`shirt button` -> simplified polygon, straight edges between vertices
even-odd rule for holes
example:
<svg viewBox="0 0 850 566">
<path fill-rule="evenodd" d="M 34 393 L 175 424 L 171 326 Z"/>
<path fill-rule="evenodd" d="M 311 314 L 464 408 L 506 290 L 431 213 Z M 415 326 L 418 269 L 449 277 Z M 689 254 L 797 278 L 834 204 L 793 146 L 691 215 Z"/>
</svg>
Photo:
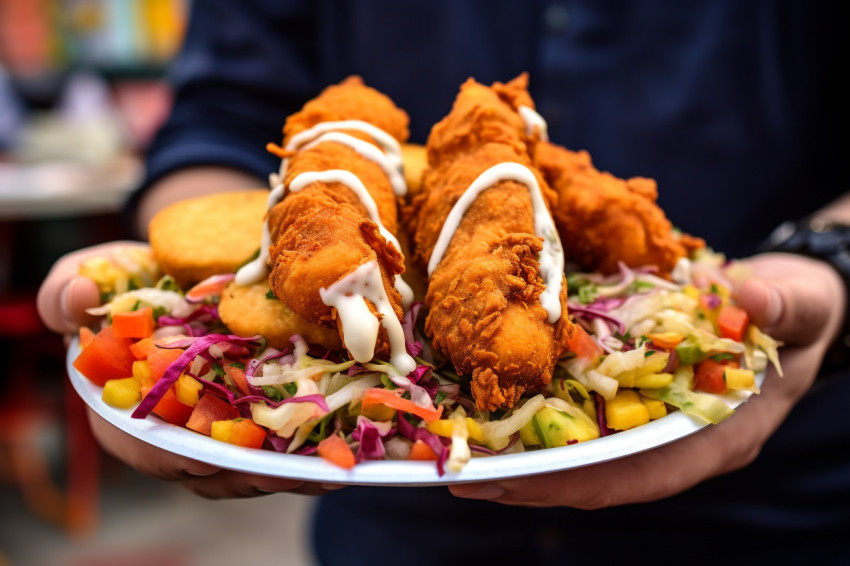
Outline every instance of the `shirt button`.
<svg viewBox="0 0 850 566">
<path fill-rule="evenodd" d="M 545 24 L 551 32 L 559 32 L 564 30 L 568 26 L 570 15 L 566 7 L 555 4 L 556 5 L 551 5 L 545 10 L 544 15 Z"/>
</svg>

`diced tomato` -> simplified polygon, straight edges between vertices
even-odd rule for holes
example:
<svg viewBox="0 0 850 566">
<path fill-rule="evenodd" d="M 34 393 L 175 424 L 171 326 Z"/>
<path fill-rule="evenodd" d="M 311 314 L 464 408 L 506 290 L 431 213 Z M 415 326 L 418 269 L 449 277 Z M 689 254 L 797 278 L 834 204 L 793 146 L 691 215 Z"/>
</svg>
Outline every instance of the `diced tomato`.
<svg viewBox="0 0 850 566">
<path fill-rule="evenodd" d="M 266 438 L 266 431 L 250 419 L 242 419 L 235 421 L 231 431 L 230 443 L 251 448 L 261 448 Z"/>
<path fill-rule="evenodd" d="M 596 361 L 602 355 L 603 351 L 600 347 L 587 332 L 584 328 L 575 323 L 572 334 L 567 341 L 568 349 L 576 354 L 580 358 L 590 361 Z"/>
<path fill-rule="evenodd" d="M 187 426 L 187 422 L 193 413 L 193 407 L 180 402 L 177 398 L 173 388 L 168 389 L 161 399 L 151 411 L 167 422 L 180 426 Z"/>
<path fill-rule="evenodd" d="M 184 350 L 177 348 L 172 349 L 162 348 L 157 348 L 149 354 L 147 360 L 150 366 L 151 376 L 154 381 L 158 381 L 164 374 L 170 365 L 171 365 L 183 354 Z"/>
<path fill-rule="evenodd" d="M 186 298 L 190 300 L 202 300 L 209 297 L 221 295 L 232 278 L 215 275 L 204 280 L 198 283 L 189 290 L 186 294 Z"/>
<path fill-rule="evenodd" d="M 332 434 L 318 443 L 318 452 L 319 456 L 340 467 L 350 469 L 354 467 L 356 460 L 352 451 L 345 441 L 339 435 Z"/>
<path fill-rule="evenodd" d="M 231 365 L 229 362 L 225 362 L 222 366 L 227 376 L 231 380 L 242 395 L 249 395 L 250 393 L 249 386 L 245 372 L 245 370 L 239 367 Z"/>
<path fill-rule="evenodd" d="M 740 364 L 737 360 L 733 359 L 719 361 L 709 358 L 694 366 L 694 389 L 710 393 L 725 393 L 727 390 L 724 374 L 727 367 L 731 367 L 738 368 Z"/>
<path fill-rule="evenodd" d="M 128 338 L 145 338 L 153 335 L 155 327 L 152 307 L 145 307 L 137 310 L 118 313 L 113 314 L 112 323 L 116 336 Z"/>
<path fill-rule="evenodd" d="M 154 340 L 153 337 L 147 337 L 131 344 L 130 348 L 137 360 L 142 360 L 147 359 L 150 354 L 158 349 Z"/>
<path fill-rule="evenodd" d="M 411 449 L 410 455 L 408 456 L 408 460 L 437 460 L 439 457 L 430 446 L 421 440 L 416 440 Z"/>
<path fill-rule="evenodd" d="M 231 420 L 239 418 L 239 411 L 225 401 L 211 394 L 206 394 L 202 396 L 192 412 L 190 417 L 186 423 L 186 427 L 209 436 L 212 422 L 223 420 Z"/>
<path fill-rule="evenodd" d="M 91 329 L 87 327 L 80 327 L 79 332 L 79 342 L 81 348 L 85 348 L 91 341 L 95 335 Z"/>
<path fill-rule="evenodd" d="M 73 364 L 77 370 L 95 384 L 102 386 L 110 379 L 128 377 L 132 375 L 132 365 L 135 359 L 129 347 L 131 343 L 131 339 L 116 337 L 111 326 L 107 326 L 94 336 L 89 343 L 81 352 Z"/>
<path fill-rule="evenodd" d="M 722 307 L 718 315 L 717 322 L 718 329 L 721 337 L 735 340 L 740 342 L 749 323 L 749 315 L 745 310 L 737 306 L 731 305 L 727 305 Z"/>
<path fill-rule="evenodd" d="M 427 422 L 431 422 L 440 418 L 443 410 L 443 405 L 439 406 L 435 409 L 423 408 L 406 399 L 402 399 L 399 395 L 390 390 L 374 388 L 366 389 L 362 402 L 362 410 L 368 411 L 373 405 L 382 404 L 395 409 L 411 413 L 422 418 Z"/>
</svg>

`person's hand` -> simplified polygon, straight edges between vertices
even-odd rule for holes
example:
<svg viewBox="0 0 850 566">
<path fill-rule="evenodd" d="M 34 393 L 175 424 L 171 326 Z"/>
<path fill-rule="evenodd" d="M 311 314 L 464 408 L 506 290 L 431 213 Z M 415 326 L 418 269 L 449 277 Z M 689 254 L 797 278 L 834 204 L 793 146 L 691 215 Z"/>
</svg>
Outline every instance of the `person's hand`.
<svg viewBox="0 0 850 566">
<path fill-rule="evenodd" d="M 94 323 L 97 318 L 86 313 L 86 309 L 100 306 L 100 295 L 97 285 L 90 279 L 78 275 L 80 264 L 87 260 L 96 257 L 110 257 L 119 249 L 130 247 L 140 247 L 147 248 L 147 244 L 128 241 L 114 241 L 86 248 L 65 255 L 54 264 L 40 287 L 37 299 L 38 312 L 45 325 L 51 330 L 60 334 L 68 335 L 74 333 L 82 326 Z"/>
<path fill-rule="evenodd" d="M 146 443 L 118 429 L 89 409 L 89 420 L 93 433 L 103 449 L 139 472 L 150 477 L 178 482 L 191 491 L 208 498 L 249 497 L 276 492 L 289 491 L 315 495 L 339 489 L 341 485 L 321 485 L 300 481 L 261 476 L 225 470 L 168 452 Z M 83 249 L 64 256 L 55 263 L 39 289 L 38 308 L 41 318 L 50 329 L 67 337 L 84 325 L 94 324 L 98 318 L 86 313 L 86 309 L 100 305 L 100 294 L 95 281 L 78 275 L 80 263 L 94 257 L 110 257 L 118 250 L 129 246 L 148 247 L 144 243 L 123 241 L 107 243 Z"/>
<path fill-rule="evenodd" d="M 184 487 L 200 496 L 213 499 L 253 497 L 281 492 L 293 492 L 308 495 L 318 495 L 341 489 L 344 485 L 332 484 L 320 484 L 296 480 L 250 474 L 223 469 L 166 451 L 144 442 L 120 430 L 89 409 L 88 414 L 89 422 L 95 437 L 104 450 L 144 475 L 157 479 L 178 482 Z"/>
<path fill-rule="evenodd" d="M 779 352 L 784 378 L 779 377 L 772 366 L 768 369 L 760 393 L 738 408 L 730 418 L 716 426 L 710 426 L 686 438 L 659 448 L 615 461 L 557 473 L 485 483 L 463 484 L 450 487 L 451 493 L 460 497 L 491 500 L 512 505 L 539 506 L 567 506 L 585 509 L 594 509 L 623 504 L 657 500 L 683 491 L 709 478 L 744 467 L 754 460 L 764 443 L 779 426 L 794 405 L 812 385 L 827 349 L 836 334 L 847 311 L 847 300 L 843 284 L 837 273 L 825 264 L 797 256 L 781 254 L 767 254 L 749 259 L 754 277 L 742 283 L 736 291 L 737 303 L 749 312 L 752 321 L 764 331 L 786 345 Z"/>
</svg>

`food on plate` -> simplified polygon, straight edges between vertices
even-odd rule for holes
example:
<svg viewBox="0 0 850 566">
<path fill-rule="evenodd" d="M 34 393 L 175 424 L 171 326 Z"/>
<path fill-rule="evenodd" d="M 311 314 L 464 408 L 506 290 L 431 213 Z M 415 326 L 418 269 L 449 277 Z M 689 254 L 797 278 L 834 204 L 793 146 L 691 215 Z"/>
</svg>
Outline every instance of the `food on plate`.
<svg viewBox="0 0 850 566">
<path fill-rule="evenodd" d="M 564 248 L 567 259 L 576 262 L 585 269 L 609 274 L 617 271 L 620 261 L 631 267 L 655 266 L 661 275 L 668 275 L 680 259 L 689 257 L 694 251 L 705 246 L 701 239 L 674 231 L 672 225 L 656 202 L 657 186 L 654 180 L 641 177 L 621 179 L 595 168 L 587 151 L 572 151 L 548 142 L 535 144 L 533 157 L 535 164 L 543 173 L 550 185 L 557 193 L 557 204 L 552 211 L 562 239 L 570 244 Z"/>
<path fill-rule="evenodd" d="M 216 274 L 231 272 L 249 259 L 256 251 L 260 237 L 268 192 L 263 189 L 214 194 L 180 201 L 164 208 L 149 223 L 149 239 L 157 261 L 165 272 L 171 274 L 182 286 L 189 286 Z M 187 218 L 194 218 L 200 221 L 188 223 Z"/>
<path fill-rule="evenodd" d="M 266 281 L 249 285 L 237 285 L 231 282 L 223 289 L 218 306 L 218 312 L 224 325 L 233 333 L 240 336 L 262 335 L 271 347 L 284 348 L 288 346 L 293 336 L 301 336 L 310 344 L 320 345 L 333 350 L 339 350 L 341 346 L 338 332 L 334 329 L 323 328 L 306 320 L 293 312 L 281 301 L 273 297 Z"/>
<path fill-rule="evenodd" d="M 418 144 L 406 143 L 402 145 L 402 156 L 405 182 L 406 182 L 409 196 L 413 196 L 419 193 L 421 188 L 421 178 L 424 171 L 427 166 L 427 156 L 425 147 Z"/>
<path fill-rule="evenodd" d="M 408 116 L 383 95 L 354 77 L 328 88 L 285 121 L 283 148 L 270 144 L 269 149 L 283 158 L 279 174 L 272 175 L 267 217 L 259 257 L 238 271 L 235 283 L 242 285 L 259 282 L 267 277 L 274 295 L 296 314 L 320 326 L 338 329 L 341 341 L 354 359 L 366 363 L 376 356 L 389 360 L 405 374 L 415 369 L 415 361 L 406 353 L 400 321 L 403 316 L 402 305 L 412 301 L 411 290 L 400 277 L 404 269 L 404 258 L 394 233 L 398 228 L 397 199 L 405 194 L 400 145 L 407 137 Z"/>
<path fill-rule="evenodd" d="M 401 277 L 404 258 L 393 232 L 399 225 L 395 206 L 404 197 L 400 143 L 406 136 L 406 116 L 385 97 L 353 78 L 329 88 L 287 121 L 283 146 L 270 149 L 284 159 L 280 172 L 270 175 L 272 192 L 214 195 L 166 210 L 154 219 L 157 242 L 149 251 L 137 247 L 85 262 L 79 271 L 97 281 L 105 303 L 90 313 L 104 316 L 98 330 L 82 329 L 75 369 L 103 390 L 102 401 L 142 419 L 151 415 L 208 437 L 247 448 L 319 456 L 343 469 L 368 460 L 433 460 L 440 474 L 459 471 L 472 457 L 565 446 L 632 429 L 677 410 L 702 423 L 717 423 L 731 415 L 733 405 L 760 390 L 756 376 L 771 361 L 778 369 L 777 343 L 754 326 L 731 296 L 740 267 L 685 236 L 671 237 L 682 245 L 669 258 L 655 242 L 642 254 L 624 255 L 607 244 L 593 249 L 604 257 L 573 255 L 589 263 L 564 275 L 563 254 L 586 235 L 567 231 L 563 250 L 549 208 L 564 222 L 573 212 L 558 215 L 557 198 L 535 163 L 556 183 L 583 158 L 546 144 L 546 122 L 533 110 L 524 75 L 505 84 L 464 83 L 450 114 L 431 132 L 422 187 L 406 210 L 419 277 L 412 282 L 426 302 L 413 302 Z M 204 249 L 225 236 L 233 255 L 213 273 L 199 269 L 196 256 L 221 258 Z M 617 195 L 600 222 L 626 223 L 624 186 L 597 189 Z M 252 225 L 199 240 L 197 227 L 214 220 L 227 227 L 234 217 Z M 592 192 L 591 184 L 631 184 L 583 169 L 582 191 Z M 663 213 L 641 211 L 665 231 Z M 630 266 L 628 262 L 651 259 L 659 265 Z M 593 233 L 593 222 L 578 215 L 576 220 Z M 599 272 L 613 261 L 615 273 Z"/>
<path fill-rule="evenodd" d="M 511 104 L 514 99 L 530 100 L 516 84 L 491 88 L 470 80 L 463 85 L 449 115 L 433 127 L 428 143 L 429 168 L 424 172 L 422 193 L 413 200 L 410 213 L 415 255 L 428 270 L 429 280 L 425 302 L 430 310 L 424 328 L 435 350 L 450 360 L 459 375 L 470 375 L 472 393 L 479 410 L 510 409 L 526 394 L 539 391 L 549 383 L 556 360 L 564 353 L 573 327 L 567 318 L 566 291 L 561 244 L 549 210 L 550 190 L 528 156 L 522 119 Z M 502 95 L 505 90 L 516 96 Z"/>
</svg>

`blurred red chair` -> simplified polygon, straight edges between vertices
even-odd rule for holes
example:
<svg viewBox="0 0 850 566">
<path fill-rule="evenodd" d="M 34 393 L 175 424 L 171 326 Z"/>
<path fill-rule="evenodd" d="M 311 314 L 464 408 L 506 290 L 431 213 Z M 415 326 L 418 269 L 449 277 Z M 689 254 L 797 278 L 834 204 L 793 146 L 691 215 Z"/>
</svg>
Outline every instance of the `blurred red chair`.
<svg viewBox="0 0 850 566">
<path fill-rule="evenodd" d="M 54 377 L 61 380 L 64 412 L 56 396 L 45 395 L 37 381 L 40 377 L 36 362 L 48 355 L 64 367 L 64 350 L 62 338 L 48 331 L 38 317 L 34 296 L 0 297 L 0 340 L 7 342 L 8 352 L 5 367 L 4 390 L 0 399 L 0 477 L 18 485 L 29 508 L 36 516 L 67 529 L 72 535 L 86 535 L 97 525 L 100 452 L 88 426 L 84 404 L 63 373 Z M 51 478 L 50 461 L 39 437 L 51 427 L 61 427 L 63 411 L 66 457 L 64 493 Z"/>
</svg>

